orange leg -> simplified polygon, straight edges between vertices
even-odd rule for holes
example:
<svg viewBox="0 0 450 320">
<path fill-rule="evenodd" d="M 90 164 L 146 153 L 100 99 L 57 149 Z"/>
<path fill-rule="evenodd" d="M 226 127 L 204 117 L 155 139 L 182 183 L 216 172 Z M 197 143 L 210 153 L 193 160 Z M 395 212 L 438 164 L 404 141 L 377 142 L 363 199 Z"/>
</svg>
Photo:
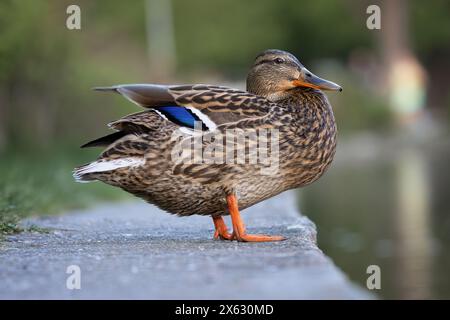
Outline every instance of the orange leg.
<svg viewBox="0 0 450 320">
<path fill-rule="evenodd" d="M 213 217 L 213 220 L 215 227 L 214 239 L 229 240 L 233 240 L 232 237 L 232 236 L 228 231 L 227 227 L 222 217 L 220 216 L 216 217 Z"/>
<path fill-rule="evenodd" d="M 238 203 L 235 195 L 228 195 L 226 198 L 233 226 L 233 233 L 232 237 L 238 241 L 243 242 L 260 242 L 277 241 L 281 241 L 287 239 L 281 236 L 258 235 L 246 234 L 245 226 L 242 220 L 239 212 Z"/>
</svg>

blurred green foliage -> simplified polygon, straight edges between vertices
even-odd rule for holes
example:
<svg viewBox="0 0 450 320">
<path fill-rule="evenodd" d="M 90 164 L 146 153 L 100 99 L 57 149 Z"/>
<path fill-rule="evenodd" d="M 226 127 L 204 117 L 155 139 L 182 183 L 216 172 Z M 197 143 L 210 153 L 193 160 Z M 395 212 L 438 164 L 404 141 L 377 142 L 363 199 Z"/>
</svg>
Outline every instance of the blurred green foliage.
<svg viewBox="0 0 450 320">
<path fill-rule="evenodd" d="M 411 42 L 416 51 L 424 61 L 429 62 L 438 55 L 444 55 L 448 57 L 450 50 L 450 2 L 445 0 L 433 0 L 429 2 L 429 5 L 424 6 L 423 2 L 415 0 L 410 2 L 410 10 Z"/>
<path fill-rule="evenodd" d="M 350 51 L 356 47 L 370 47 L 372 40 L 365 28 L 365 14 L 358 14 L 364 11 L 364 4 L 353 1 L 301 1 L 293 0 L 277 1 L 265 0 L 233 1 L 220 0 L 213 3 L 203 0 L 174 1 L 176 39 L 180 67 L 188 69 L 210 67 L 218 68 L 222 71 L 240 78 L 250 66 L 256 54 L 268 48 L 281 48 L 294 53 L 305 63 L 322 58 L 332 58 L 344 61 Z"/>
</svg>

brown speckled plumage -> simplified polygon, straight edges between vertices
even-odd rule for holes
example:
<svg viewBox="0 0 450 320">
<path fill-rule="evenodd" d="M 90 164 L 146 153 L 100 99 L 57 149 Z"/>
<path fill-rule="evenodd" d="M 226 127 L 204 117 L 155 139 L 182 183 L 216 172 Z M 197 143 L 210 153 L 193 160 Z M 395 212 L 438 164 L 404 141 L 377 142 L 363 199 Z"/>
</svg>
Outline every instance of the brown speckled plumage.
<svg viewBox="0 0 450 320">
<path fill-rule="evenodd" d="M 83 167 L 77 168 L 78 178 L 85 181 L 98 180 L 123 189 L 171 213 L 185 216 L 195 214 L 217 216 L 229 214 L 226 195 L 235 194 L 241 210 L 286 190 L 304 186 L 317 180 L 331 164 L 336 148 L 336 126 L 332 110 L 327 98 L 318 87 L 310 87 L 318 83 L 322 88 L 337 90 L 337 85 L 327 82 L 310 74 L 292 54 L 276 50 L 268 50 L 258 56 L 247 80 L 247 92 L 223 87 L 203 85 L 166 86 L 150 85 L 126 85 L 100 89 L 117 92 L 149 110 L 129 115 L 108 125 L 117 133 L 91 142 L 85 146 L 105 146 L 106 150 L 97 158 L 99 162 L 131 157 L 146 160 L 142 165 L 123 167 L 108 171 L 79 174 Z M 214 129 L 223 133 L 231 129 L 255 130 L 262 129 L 277 129 L 279 133 L 279 168 L 276 174 L 268 175 L 261 172 L 262 164 L 235 164 L 174 163 L 171 153 L 177 141 L 173 137 L 173 133 L 180 130 L 180 124 L 164 118 L 156 111 L 160 106 L 189 106 L 200 111 L 218 126 Z M 307 85 L 292 85 L 296 79 L 303 79 Z M 203 142 L 202 149 L 207 148 L 209 142 Z M 306 81 L 312 75 L 315 81 Z"/>
</svg>

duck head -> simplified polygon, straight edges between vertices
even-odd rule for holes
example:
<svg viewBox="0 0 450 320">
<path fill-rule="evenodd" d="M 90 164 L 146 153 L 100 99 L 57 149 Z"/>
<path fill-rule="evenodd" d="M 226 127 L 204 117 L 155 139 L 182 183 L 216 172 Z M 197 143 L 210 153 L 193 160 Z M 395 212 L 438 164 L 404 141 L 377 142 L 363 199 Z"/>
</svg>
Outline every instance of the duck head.
<svg viewBox="0 0 450 320">
<path fill-rule="evenodd" d="M 335 83 L 321 78 L 315 75 L 303 66 L 295 56 L 285 51 L 273 49 L 268 49 L 257 56 L 247 78 L 247 91 L 257 95 L 263 96 L 271 100 L 278 100 L 287 97 L 292 89 L 297 88 L 311 88 L 319 90 L 325 90 L 342 91 L 341 87 Z"/>
</svg>

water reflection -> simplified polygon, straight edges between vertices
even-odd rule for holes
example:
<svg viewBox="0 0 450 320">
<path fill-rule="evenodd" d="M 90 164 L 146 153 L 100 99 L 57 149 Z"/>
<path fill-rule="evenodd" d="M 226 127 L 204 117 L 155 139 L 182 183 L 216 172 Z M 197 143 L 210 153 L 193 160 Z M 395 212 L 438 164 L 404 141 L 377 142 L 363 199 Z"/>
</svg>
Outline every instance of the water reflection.
<svg viewBox="0 0 450 320">
<path fill-rule="evenodd" d="M 395 286 L 402 289 L 402 298 L 421 299 L 431 298 L 431 285 L 430 272 L 432 268 L 432 247 L 431 243 L 430 206 L 428 175 L 425 156 L 416 149 L 409 149 L 401 152 L 396 162 L 395 189 L 397 196 L 394 216 L 393 214 L 395 255 L 393 255 L 395 268 Z"/>
<path fill-rule="evenodd" d="M 335 165 L 320 181 L 300 192 L 299 201 L 302 212 L 311 218 L 317 224 L 319 245 L 353 280 L 365 286 L 367 276 L 366 269 L 368 265 L 375 264 L 381 266 L 382 276 L 382 289 L 377 292 L 383 298 L 417 299 L 436 298 L 450 298 L 450 277 L 446 274 L 450 268 L 450 204 L 448 200 L 448 192 L 450 185 L 450 174 L 448 168 L 450 157 L 450 149 L 447 143 L 402 146 L 388 145 L 371 141 L 369 145 L 361 141 L 355 144 L 342 145 L 338 152 Z"/>
</svg>

